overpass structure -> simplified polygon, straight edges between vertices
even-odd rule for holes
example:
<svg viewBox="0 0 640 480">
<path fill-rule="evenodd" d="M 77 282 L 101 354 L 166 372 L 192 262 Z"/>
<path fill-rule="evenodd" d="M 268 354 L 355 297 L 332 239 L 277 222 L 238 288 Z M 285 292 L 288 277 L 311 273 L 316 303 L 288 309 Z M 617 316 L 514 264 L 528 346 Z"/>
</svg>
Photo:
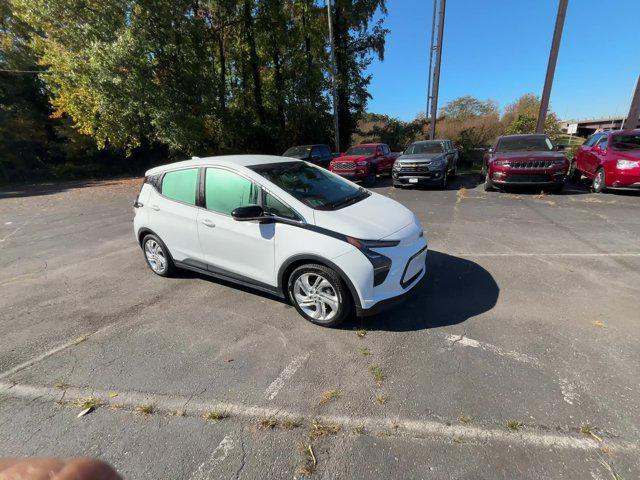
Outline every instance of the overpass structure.
<svg viewBox="0 0 640 480">
<path fill-rule="evenodd" d="M 576 125 L 574 135 L 586 138 L 590 135 L 599 131 L 616 130 L 621 129 L 625 118 L 623 117 L 610 117 L 606 118 L 598 118 L 578 120 L 572 120 L 560 122 L 561 129 L 564 133 L 568 133 L 571 125 Z M 633 127 L 630 126 L 626 128 L 640 128 L 640 119 L 638 119 Z"/>
</svg>

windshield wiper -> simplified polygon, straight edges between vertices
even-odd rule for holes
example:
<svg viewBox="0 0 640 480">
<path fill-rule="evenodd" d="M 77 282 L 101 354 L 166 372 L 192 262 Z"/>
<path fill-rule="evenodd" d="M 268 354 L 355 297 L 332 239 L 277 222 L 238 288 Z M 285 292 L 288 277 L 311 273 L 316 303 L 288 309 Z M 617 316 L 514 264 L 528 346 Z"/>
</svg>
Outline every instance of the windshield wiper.
<svg viewBox="0 0 640 480">
<path fill-rule="evenodd" d="M 368 197 L 368 193 L 363 189 L 358 193 L 340 200 L 335 201 L 325 205 L 325 208 L 336 209 L 350 205 L 359 201 L 364 198 Z"/>
</svg>

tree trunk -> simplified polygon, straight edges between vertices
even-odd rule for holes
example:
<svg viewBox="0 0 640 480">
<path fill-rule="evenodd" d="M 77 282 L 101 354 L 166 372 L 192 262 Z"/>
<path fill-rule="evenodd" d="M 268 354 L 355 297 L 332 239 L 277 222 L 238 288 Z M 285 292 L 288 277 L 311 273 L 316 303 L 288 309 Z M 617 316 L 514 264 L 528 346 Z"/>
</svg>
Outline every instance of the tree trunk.
<svg viewBox="0 0 640 480">
<path fill-rule="evenodd" d="M 262 89 L 260 73 L 260 68 L 255 39 L 253 27 L 253 18 L 251 10 L 251 0 L 244 0 L 243 10 L 246 40 L 249 47 L 249 60 L 253 82 L 253 88 L 256 112 L 258 117 L 259 123 L 266 124 L 262 93 Z"/>
</svg>

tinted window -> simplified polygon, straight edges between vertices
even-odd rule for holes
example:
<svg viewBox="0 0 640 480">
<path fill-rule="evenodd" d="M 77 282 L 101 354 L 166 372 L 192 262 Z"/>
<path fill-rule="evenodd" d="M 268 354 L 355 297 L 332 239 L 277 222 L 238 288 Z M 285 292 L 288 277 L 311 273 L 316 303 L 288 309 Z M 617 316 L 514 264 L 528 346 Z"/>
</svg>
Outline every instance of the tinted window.
<svg viewBox="0 0 640 480">
<path fill-rule="evenodd" d="M 500 140 L 495 151 L 500 152 L 527 151 L 550 151 L 554 148 L 551 142 L 546 136 L 524 136 L 520 137 L 505 137 Z"/>
<path fill-rule="evenodd" d="M 601 135 L 600 134 L 596 134 L 591 136 L 587 139 L 587 140 L 584 145 L 587 146 L 592 146 L 600 139 Z"/>
<path fill-rule="evenodd" d="M 632 134 L 628 134 L 614 135 L 611 138 L 611 145 L 614 150 L 640 150 L 640 133 L 636 133 Z"/>
<path fill-rule="evenodd" d="M 322 147 L 322 152 L 324 156 L 331 157 L 332 155 L 331 151 L 329 147 L 325 145 L 325 146 Z"/>
<path fill-rule="evenodd" d="M 249 205 L 255 205 L 259 203 L 259 188 L 254 184 L 245 178 L 237 174 L 223 169 L 209 168 L 206 170 L 205 183 L 205 188 L 206 208 L 210 210 L 229 215 L 237 207 Z"/>
<path fill-rule="evenodd" d="M 195 206 L 196 199 L 198 168 L 190 169 L 167 172 L 164 176 L 162 182 L 162 194 L 168 198 L 190 204 Z"/>
<path fill-rule="evenodd" d="M 304 159 L 308 158 L 311 151 L 311 146 L 295 146 L 297 147 L 292 147 L 287 150 L 282 156 Z"/>
<path fill-rule="evenodd" d="M 390 147 L 389 149 L 388 145 L 383 145 L 383 150 L 384 154 L 389 154 L 390 152 Z"/>
<path fill-rule="evenodd" d="M 597 145 L 603 150 L 606 150 L 608 143 L 608 139 L 607 135 L 603 135 L 598 141 Z"/>
<path fill-rule="evenodd" d="M 373 146 L 356 146 L 348 149 L 345 155 L 347 156 L 358 155 L 373 155 L 375 150 Z"/>
<path fill-rule="evenodd" d="M 403 154 L 409 155 L 413 154 L 430 153 L 441 153 L 444 151 L 441 142 L 418 142 L 410 145 Z"/>
<path fill-rule="evenodd" d="M 345 207 L 366 198 L 370 195 L 367 191 L 330 173 L 323 169 L 300 162 L 284 162 L 273 164 L 257 165 L 250 168 L 311 208 L 325 210 L 333 210 Z"/>
<path fill-rule="evenodd" d="M 264 210 L 267 214 L 268 213 L 284 218 L 295 220 L 299 220 L 299 217 L 288 207 L 276 198 L 269 193 L 265 193 Z"/>
</svg>

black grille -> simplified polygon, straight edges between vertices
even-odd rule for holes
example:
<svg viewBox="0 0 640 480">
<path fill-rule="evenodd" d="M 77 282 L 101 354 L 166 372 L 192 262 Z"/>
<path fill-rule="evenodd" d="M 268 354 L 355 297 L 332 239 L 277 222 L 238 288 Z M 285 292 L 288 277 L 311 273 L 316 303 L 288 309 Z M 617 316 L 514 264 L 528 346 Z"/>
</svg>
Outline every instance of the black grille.
<svg viewBox="0 0 640 480">
<path fill-rule="evenodd" d="M 404 173 L 425 173 L 429 172 L 429 167 L 423 164 L 400 164 L 400 167 L 399 172 Z"/>
<path fill-rule="evenodd" d="M 555 164 L 552 160 L 537 160 L 535 161 L 515 161 L 510 163 L 510 169 L 542 169 L 549 168 Z"/>
<path fill-rule="evenodd" d="M 550 176 L 545 174 L 516 174 L 514 175 L 509 175 L 506 180 L 506 182 L 511 183 L 541 183 L 550 182 Z"/>
<path fill-rule="evenodd" d="M 351 170 L 355 168 L 356 166 L 355 162 L 343 161 L 345 162 L 334 162 L 333 164 L 333 168 L 337 170 Z"/>
</svg>

